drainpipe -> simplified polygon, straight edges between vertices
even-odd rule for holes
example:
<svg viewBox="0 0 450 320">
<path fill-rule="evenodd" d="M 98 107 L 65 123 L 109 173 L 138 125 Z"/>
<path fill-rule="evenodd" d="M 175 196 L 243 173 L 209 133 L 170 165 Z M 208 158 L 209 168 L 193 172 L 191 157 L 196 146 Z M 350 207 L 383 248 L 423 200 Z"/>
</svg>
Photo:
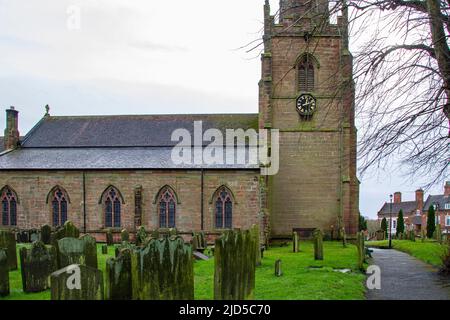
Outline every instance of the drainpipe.
<svg viewBox="0 0 450 320">
<path fill-rule="evenodd" d="M 204 228 L 204 170 L 202 167 L 201 172 L 201 229 L 203 232 Z"/>
<path fill-rule="evenodd" d="M 86 175 L 84 171 L 83 172 L 83 229 L 85 234 L 87 231 L 87 227 L 86 222 L 87 218 L 86 211 Z"/>
</svg>

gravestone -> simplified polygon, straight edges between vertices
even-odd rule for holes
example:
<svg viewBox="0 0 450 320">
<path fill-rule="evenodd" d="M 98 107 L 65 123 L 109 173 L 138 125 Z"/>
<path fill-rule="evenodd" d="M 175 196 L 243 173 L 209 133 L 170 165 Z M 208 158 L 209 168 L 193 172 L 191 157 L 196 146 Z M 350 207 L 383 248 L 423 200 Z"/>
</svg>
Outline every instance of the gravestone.
<svg viewBox="0 0 450 320">
<path fill-rule="evenodd" d="M 17 265 L 17 258 L 16 243 L 15 234 L 12 232 L 8 230 L 0 230 L 0 248 L 6 249 L 8 261 L 9 270 L 11 271 L 13 270 L 17 270 L 18 266 Z"/>
<path fill-rule="evenodd" d="M 44 244 L 49 245 L 51 242 L 51 236 L 52 230 L 50 226 L 48 225 L 44 225 L 41 227 L 40 238 L 40 239 Z"/>
<path fill-rule="evenodd" d="M 0 295 L 1 297 L 8 296 L 10 293 L 9 272 L 9 266 L 7 256 L 7 251 L 4 249 L 0 249 Z"/>
<path fill-rule="evenodd" d="M 256 248 L 255 241 L 257 241 L 250 230 L 243 231 L 237 230 L 231 230 L 225 232 L 220 238 L 216 239 L 214 252 L 215 262 L 214 287 L 214 300 L 250 300 L 254 298 L 256 255 Z"/>
<path fill-rule="evenodd" d="M 357 235 L 357 241 L 356 241 L 358 260 L 358 267 L 360 270 L 364 270 L 365 254 L 366 253 L 365 250 L 364 233 L 362 232 L 358 232 Z"/>
<path fill-rule="evenodd" d="M 148 243 L 146 247 L 131 252 L 131 260 L 133 291 L 133 300 L 192 300 L 194 297 L 194 290 L 193 257 L 191 245 L 186 245 L 181 237 L 165 237 L 161 239 L 153 239 Z"/>
<path fill-rule="evenodd" d="M 80 233 L 77 227 L 70 221 L 66 221 L 64 224 L 63 229 L 64 227 L 64 238 L 69 238 L 67 237 L 75 238 L 79 238 L 80 234 Z"/>
<path fill-rule="evenodd" d="M 142 226 L 140 226 L 136 234 L 136 241 L 135 241 L 137 246 L 140 246 L 144 244 L 145 240 L 147 237 L 147 233 L 144 227 Z"/>
<path fill-rule="evenodd" d="M 106 243 L 109 247 L 110 246 L 114 244 L 113 234 L 111 229 L 107 229 L 106 232 Z"/>
<path fill-rule="evenodd" d="M 205 236 L 203 232 L 193 232 L 192 237 L 191 244 L 192 242 L 192 248 L 194 252 L 197 251 L 203 252 L 207 247 L 207 242 L 206 244 Z"/>
<path fill-rule="evenodd" d="M 281 277 L 283 273 L 282 272 L 282 261 L 278 259 L 277 261 L 276 259 L 275 266 L 275 276 L 277 277 Z"/>
<path fill-rule="evenodd" d="M 97 253 L 96 248 L 95 239 L 88 235 L 84 235 L 81 239 L 69 238 L 64 238 L 58 241 L 58 250 L 57 254 L 58 258 L 58 267 L 61 268 L 74 264 L 86 265 L 96 270 L 98 264 L 97 261 Z"/>
<path fill-rule="evenodd" d="M 32 243 L 40 240 L 40 235 L 38 230 L 34 229 L 30 230 L 30 240 Z"/>
<path fill-rule="evenodd" d="M 106 300 L 132 300 L 132 285 L 131 262 L 131 250 L 126 248 L 121 250 L 117 258 L 109 258 L 106 262 Z"/>
<path fill-rule="evenodd" d="M 293 251 L 294 253 L 298 253 L 299 251 L 299 240 L 298 233 L 294 231 L 293 234 Z"/>
<path fill-rule="evenodd" d="M 125 229 L 124 228 L 121 232 L 121 241 L 124 242 L 129 242 L 130 237 L 129 236 L 129 232 Z"/>
<path fill-rule="evenodd" d="M 20 254 L 21 270 L 23 291 L 27 293 L 40 292 L 49 289 L 49 275 L 57 269 L 56 256 L 55 248 L 51 246 L 47 248 L 42 241 L 37 241 L 32 244 L 30 250 L 24 247 L 20 249 L 19 254 Z"/>
<path fill-rule="evenodd" d="M 50 278 L 51 288 L 51 300 L 104 300 L 104 292 L 103 275 L 101 271 L 87 266 L 74 264 L 66 267 L 51 274 Z"/>
<path fill-rule="evenodd" d="M 323 234 L 321 230 L 320 229 L 316 229 L 313 234 L 314 240 L 314 256 L 315 260 L 323 260 Z M 342 237 L 342 229 L 341 231 L 341 239 Z"/>
<path fill-rule="evenodd" d="M 209 257 L 206 255 L 200 252 L 196 251 L 194 251 L 193 254 L 195 259 L 197 260 L 201 260 L 205 261 L 209 260 Z"/>
<path fill-rule="evenodd" d="M 107 255 L 108 253 L 108 246 L 106 245 L 102 245 L 102 254 Z"/>
</svg>

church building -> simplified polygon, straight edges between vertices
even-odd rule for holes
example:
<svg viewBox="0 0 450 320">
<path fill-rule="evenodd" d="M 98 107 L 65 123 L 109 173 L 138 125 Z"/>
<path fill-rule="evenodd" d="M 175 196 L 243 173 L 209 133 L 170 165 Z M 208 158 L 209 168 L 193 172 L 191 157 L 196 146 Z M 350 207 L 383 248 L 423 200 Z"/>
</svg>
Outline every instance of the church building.
<svg viewBox="0 0 450 320">
<path fill-rule="evenodd" d="M 65 116 L 52 116 L 48 110 L 39 122 L 22 138 L 19 133 L 19 111 L 12 107 L 6 110 L 7 121 L 0 158 L 0 199 L 2 207 L 0 228 L 31 229 L 47 224 L 57 227 L 70 219 L 82 232 L 92 234 L 103 241 L 106 229 L 135 231 L 141 225 L 147 229 L 176 228 L 181 235 L 203 230 L 210 238 L 229 228 L 246 229 L 257 223 L 266 237 L 289 238 L 294 230 L 320 228 L 326 233 L 344 228 L 349 235 L 358 232 L 359 181 L 356 176 L 356 132 L 354 114 L 354 86 L 352 76 L 352 57 L 348 48 L 347 12 L 342 12 L 335 22 L 329 17 L 327 0 L 281 0 L 278 14 L 272 16 L 268 0 L 264 7 L 264 28 L 261 79 L 259 83 L 259 112 L 254 114 Z M 261 175 L 261 165 L 247 162 L 231 164 L 181 164 L 173 161 L 172 152 L 177 143 L 171 138 L 174 131 L 180 128 L 195 137 L 195 124 L 201 122 L 203 131 L 218 129 L 225 135 L 227 130 L 279 130 L 279 144 L 268 148 L 269 152 L 279 151 L 279 171 L 273 175 Z M 248 151 L 253 147 L 249 145 L 244 148 Z"/>
</svg>

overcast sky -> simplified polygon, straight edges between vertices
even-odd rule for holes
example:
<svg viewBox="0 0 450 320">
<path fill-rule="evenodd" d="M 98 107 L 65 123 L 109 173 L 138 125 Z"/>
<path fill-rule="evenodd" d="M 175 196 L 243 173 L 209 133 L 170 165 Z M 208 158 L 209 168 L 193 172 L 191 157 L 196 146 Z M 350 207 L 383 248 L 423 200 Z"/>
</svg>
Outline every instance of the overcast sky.
<svg viewBox="0 0 450 320">
<path fill-rule="evenodd" d="M 130 114 L 175 113 L 209 113 L 258 112 L 258 82 L 260 78 L 260 59 L 254 53 L 247 54 L 238 48 L 259 37 L 261 33 L 264 0 L 200 0 L 190 1 L 182 0 L 160 1 L 138 0 L 0 0 L 0 108 L 15 106 L 20 112 L 20 130 L 23 135 L 45 114 L 44 106 L 49 103 L 52 115 Z M 406 200 L 414 200 L 414 191 L 421 186 L 421 182 L 405 180 L 398 171 L 388 167 L 385 171 L 375 169 L 371 175 L 362 177 L 360 207 L 363 215 L 373 217 L 391 192 L 401 190 Z M 435 194 L 442 194 L 443 182 L 430 191 Z M 272 12 L 278 9 L 278 0 L 271 0 Z M 5 112 L 0 112 L 0 123 L 5 123 Z M 79 29 L 77 23 L 77 10 L 81 10 Z"/>
</svg>

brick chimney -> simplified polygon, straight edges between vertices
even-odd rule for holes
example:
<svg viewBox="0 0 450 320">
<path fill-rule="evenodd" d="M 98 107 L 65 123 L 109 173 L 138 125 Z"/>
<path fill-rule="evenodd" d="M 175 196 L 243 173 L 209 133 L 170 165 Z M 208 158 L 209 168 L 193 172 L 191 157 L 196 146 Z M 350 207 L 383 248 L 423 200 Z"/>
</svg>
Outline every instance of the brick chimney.
<svg viewBox="0 0 450 320">
<path fill-rule="evenodd" d="M 450 181 L 447 181 L 444 187 L 444 195 L 446 196 L 450 196 Z"/>
<path fill-rule="evenodd" d="M 5 150 L 11 149 L 16 148 L 19 142 L 19 137 L 20 137 L 18 129 L 18 113 L 19 113 L 12 105 L 11 108 L 6 110 L 6 128 L 4 132 L 4 146 Z"/>
<path fill-rule="evenodd" d="M 394 195 L 394 203 L 401 203 L 402 201 L 402 196 L 401 192 L 395 192 Z"/>
<path fill-rule="evenodd" d="M 416 209 L 422 211 L 423 208 L 424 192 L 422 189 L 419 189 L 415 191 L 416 201 Z"/>
</svg>

